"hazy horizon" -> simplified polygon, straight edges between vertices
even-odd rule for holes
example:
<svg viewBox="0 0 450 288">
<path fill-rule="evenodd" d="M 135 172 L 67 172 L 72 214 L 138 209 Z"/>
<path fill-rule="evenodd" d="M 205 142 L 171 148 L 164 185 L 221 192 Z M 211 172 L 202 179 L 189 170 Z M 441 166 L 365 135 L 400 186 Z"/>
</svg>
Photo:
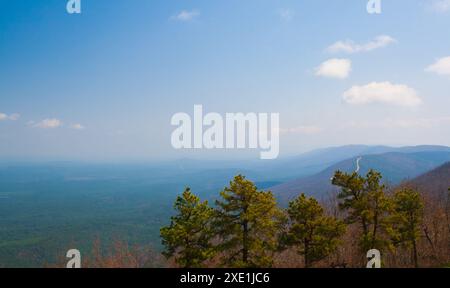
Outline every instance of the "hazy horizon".
<svg viewBox="0 0 450 288">
<path fill-rule="evenodd" d="M 236 156 L 238 153 L 234 152 L 235 155 L 231 157 L 227 157 L 226 153 L 220 157 L 210 157 L 202 153 L 198 153 L 197 157 L 192 155 L 183 157 L 178 157 L 154 159 L 94 159 L 58 158 L 34 158 L 26 157 L 22 158 L 6 157 L 0 157 L 0 164 L 41 164 L 64 163 L 82 164 L 105 165 L 109 164 L 118 165 L 153 165 L 168 164 L 179 161 L 196 161 L 210 163 L 218 162 L 219 163 L 230 163 L 235 162 L 238 166 L 241 162 L 252 163 L 263 163 L 268 161 L 266 160 L 262 160 L 252 155 Z M 349 145 L 319 147 L 311 150 L 285 155 L 273 160 L 268 160 L 274 162 L 292 159 L 293 158 L 307 155 L 311 153 L 320 152 L 324 150 L 331 149 L 358 147 L 382 147 L 397 148 L 420 147 L 435 147 L 450 148 L 450 146 L 429 144 L 411 145 L 401 145 L 397 146 L 391 145 L 377 145 L 355 144 L 347 144 Z"/>
</svg>

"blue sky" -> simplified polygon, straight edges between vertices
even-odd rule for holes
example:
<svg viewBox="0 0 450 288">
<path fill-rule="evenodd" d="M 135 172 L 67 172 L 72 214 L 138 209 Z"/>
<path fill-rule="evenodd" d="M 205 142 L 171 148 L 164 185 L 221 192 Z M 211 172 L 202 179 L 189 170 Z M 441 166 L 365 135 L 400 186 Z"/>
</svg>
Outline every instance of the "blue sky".
<svg viewBox="0 0 450 288">
<path fill-rule="evenodd" d="M 227 157 L 253 157 L 258 151 L 231 152 L 227 151 L 175 151 L 170 144 L 170 135 L 174 129 L 170 124 L 171 115 L 178 112 L 192 113 L 194 104 L 202 104 L 207 112 L 279 112 L 281 121 L 281 155 L 285 156 L 321 147 L 350 144 L 382 144 L 387 145 L 450 144 L 450 0 L 382 0 L 382 15 L 368 15 L 365 0 L 326 0 L 284 1 L 255 0 L 155 1 L 136 0 L 130 1 L 82 0 L 82 15 L 70 15 L 65 12 L 66 0 L 0 0 L 0 159 L 145 160 L 190 157 L 220 158 Z"/>
</svg>

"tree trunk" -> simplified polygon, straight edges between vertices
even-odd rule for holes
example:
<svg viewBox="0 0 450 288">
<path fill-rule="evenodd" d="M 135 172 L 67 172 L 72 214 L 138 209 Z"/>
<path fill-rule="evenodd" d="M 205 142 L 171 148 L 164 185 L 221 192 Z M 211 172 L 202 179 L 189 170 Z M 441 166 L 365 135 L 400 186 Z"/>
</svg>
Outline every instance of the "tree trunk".
<svg viewBox="0 0 450 288">
<path fill-rule="evenodd" d="M 249 222 L 245 221 L 243 223 L 243 255 L 242 253 L 243 258 L 242 259 L 245 264 L 248 264 L 248 223 Z"/>
<path fill-rule="evenodd" d="M 309 253 L 309 247 L 308 240 L 305 239 L 305 249 L 304 260 L 304 264 L 305 268 L 310 268 Z"/>
<path fill-rule="evenodd" d="M 414 264 L 415 268 L 419 268 L 418 261 L 418 255 L 416 241 L 414 238 L 413 243 L 413 256 Z"/>
</svg>

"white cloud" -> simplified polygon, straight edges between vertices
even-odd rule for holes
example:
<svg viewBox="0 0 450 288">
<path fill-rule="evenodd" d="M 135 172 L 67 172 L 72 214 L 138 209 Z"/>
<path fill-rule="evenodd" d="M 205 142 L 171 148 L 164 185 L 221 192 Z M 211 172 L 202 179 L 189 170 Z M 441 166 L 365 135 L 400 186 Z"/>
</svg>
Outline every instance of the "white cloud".
<svg viewBox="0 0 450 288">
<path fill-rule="evenodd" d="M 200 16 L 200 12 L 198 10 L 186 11 L 188 10 L 184 10 L 169 18 L 172 20 L 184 22 L 192 21 L 193 20 L 199 16 Z"/>
<path fill-rule="evenodd" d="M 47 129 L 51 129 L 60 127 L 63 125 L 62 121 L 61 121 L 58 119 L 52 118 L 54 119 L 45 119 L 37 123 L 31 122 L 30 123 L 33 127 Z"/>
<path fill-rule="evenodd" d="M 345 102 L 356 105 L 365 104 L 378 103 L 402 106 L 412 107 L 420 105 L 422 101 L 415 90 L 405 85 L 392 84 L 389 82 L 373 82 L 363 86 L 354 86 L 343 94 L 343 98 Z"/>
<path fill-rule="evenodd" d="M 281 20 L 288 22 L 292 21 L 294 19 L 295 13 L 292 9 L 280 9 L 278 12 L 278 14 Z"/>
<path fill-rule="evenodd" d="M 69 127 L 76 130 L 84 130 L 85 128 L 83 125 L 79 124 L 74 124 Z"/>
<path fill-rule="evenodd" d="M 450 76 L 450 56 L 448 57 L 446 57 L 438 59 L 435 63 L 428 67 L 426 69 L 427 72 L 431 72 L 435 73 L 439 75 L 445 75 Z"/>
<path fill-rule="evenodd" d="M 351 71 L 352 67 L 352 62 L 348 59 L 331 59 L 324 62 L 318 67 L 317 66 L 315 75 L 319 76 L 333 78 L 344 79 L 348 77 Z"/>
<path fill-rule="evenodd" d="M 383 48 L 389 45 L 398 42 L 390 36 L 386 35 L 380 35 L 375 38 L 371 41 L 363 44 L 358 44 L 351 40 L 339 41 L 333 44 L 327 48 L 327 52 L 336 53 L 342 52 L 351 54 L 361 52 L 368 52 L 379 48 Z"/>
<path fill-rule="evenodd" d="M 444 13 L 450 11 L 450 0 L 434 0 L 431 6 L 433 10 L 439 13 Z"/>
<path fill-rule="evenodd" d="M 20 118 L 20 114 L 16 114 L 18 113 L 8 115 L 3 113 L 0 113 L 0 121 L 7 120 L 16 121 Z"/>
</svg>

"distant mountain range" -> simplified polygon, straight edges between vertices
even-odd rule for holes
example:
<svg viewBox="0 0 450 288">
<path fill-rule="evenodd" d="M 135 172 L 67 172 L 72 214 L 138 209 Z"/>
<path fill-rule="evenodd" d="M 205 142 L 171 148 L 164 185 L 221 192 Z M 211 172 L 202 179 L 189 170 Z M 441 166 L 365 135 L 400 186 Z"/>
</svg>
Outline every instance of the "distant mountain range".
<svg viewBox="0 0 450 288">
<path fill-rule="evenodd" d="M 422 146 L 395 148 L 383 146 L 345 146 L 315 151 L 297 158 L 298 161 L 306 160 L 301 164 L 297 164 L 297 168 L 301 170 L 299 174 L 305 173 L 307 171 L 300 167 L 313 167 L 316 169 L 328 163 L 333 163 L 316 174 L 302 176 L 270 188 L 283 204 L 295 197 L 300 193 L 303 193 L 320 198 L 337 188 L 331 185 L 331 179 L 335 171 L 339 170 L 347 172 L 352 172 L 357 170 L 357 160 L 359 157 L 359 173 L 363 175 L 367 173 L 370 169 L 374 169 L 382 173 L 385 183 L 391 186 L 397 185 L 403 181 L 409 180 L 438 167 L 443 164 L 450 161 L 450 148 L 442 146 Z M 294 169 L 291 161 L 289 169 Z M 351 156 L 346 159 L 341 158 Z"/>
<path fill-rule="evenodd" d="M 296 156 L 279 159 L 275 161 L 265 162 L 261 163 L 259 162 L 243 164 L 248 169 L 263 175 L 270 175 L 271 180 L 276 180 L 284 182 L 306 176 L 310 176 L 318 173 L 342 161 L 365 155 L 376 155 L 393 152 L 402 153 L 431 152 L 450 152 L 450 147 L 442 146 L 429 145 L 401 147 L 377 146 L 356 145 L 348 145 L 346 146 L 334 147 L 316 150 Z"/>
<path fill-rule="evenodd" d="M 418 190 L 429 195 L 444 199 L 448 192 L 448 188 L 450 188 L 450 162 L 435 169 L 406 182 L 405 184 Z"/>
</svg>

